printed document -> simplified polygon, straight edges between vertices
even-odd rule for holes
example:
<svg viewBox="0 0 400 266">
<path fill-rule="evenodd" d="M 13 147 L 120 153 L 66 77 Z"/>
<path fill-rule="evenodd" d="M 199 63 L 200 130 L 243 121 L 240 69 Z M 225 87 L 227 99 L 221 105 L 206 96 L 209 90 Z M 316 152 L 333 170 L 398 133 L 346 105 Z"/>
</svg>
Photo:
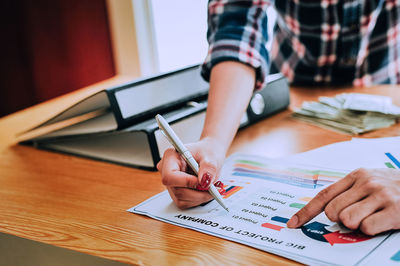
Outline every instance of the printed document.
<svg viewBox="0 0 400 266">
<path fill-rule="evenodd" d="M 287 229 L 286 224 L 290 217 L 303 207 L 321 190 L 344 177 L 348 173 L 359 166 L 365 166 L 367 160 L 370 167 L 400 167 L 400 150 L 394 147 L 400 147 L 400 137 L 374 140 L 355 140 L 331 145 L 282 160 L 271 160 L 261 157 L 242 154 L 235 154 L 227 159 L 222 169 L 220 178 L 225 188 L 221 191 L 230 212 L 226 212 L 220 205 L 213 201 L 206 205 L 186 210 L 179 210 L 172 201 L 167 190 L 128 210 L 128 211 L 148 216 L 159 220 L 244 244 L 307 264 L 328 265 L 373 265 L 378 261 L 397 264 L 400 259 L 400 237 L 398 232 L 390 232 L 373 237 L 365 235 L 358 231 L 352 231 L 331 221 L 322 213 L 299 229 Z M 346 160 L 340 160 L 340 154 L 347 151 L 344 157 L 351 156 L 354 166 Z M 320 156 L 325 156 L 331 162 L 323 161 Z M 369 157 L 365 155 L 366 150 L 370 153 Z"/>
</svg>

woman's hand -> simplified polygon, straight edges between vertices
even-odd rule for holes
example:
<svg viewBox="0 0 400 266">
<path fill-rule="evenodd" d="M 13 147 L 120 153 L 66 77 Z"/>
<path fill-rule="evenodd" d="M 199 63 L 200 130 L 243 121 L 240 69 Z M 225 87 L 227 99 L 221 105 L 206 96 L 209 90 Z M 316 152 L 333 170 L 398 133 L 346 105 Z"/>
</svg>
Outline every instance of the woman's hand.
<svg viewBox="0 0 400 266">
<path fill-rule="evenodd" d="M 242 117 L 247 107 L 255 85 L 255 69 L 245 64 L 232 61 L 221 62 L 214 66 L 211 72 L 207 111 L 203 129 L 201 136 L 200 141 L 187 145 L 188 148 L 199 165 L 199 173 L 198 177 L 194 176 L 183 158 L 174 150 L 170 149 L 165 152 L 162 159 L 157 166 L 158 170 L 161 172 L 163 184 L 167 187 L 171 197 L 177 206 L 182 209 L 197 206 L 212 199 L 212 197 L 207 191 L 210 185 L 216 181 L 227 151 L 239 126 Z"/>
<path fill-rule="evenodd" d="M 374 235 L 389 230 L 396 229 L 400 229 L 400 170 L 396 169 L 361 169 L 353 171 L 341 180 L 318 193 L 309 203 L 293 216 L 287 224 L 288 228 L 295 228 L 301 226 L 323 211 L 332 222 L 339 222 L 351 229 L 359 229 L 364 233 L 368 235 Z"/>
<path fill-rule="evenodd" d="M 165 151 L 162 160 L 158 163 L 157 168 L 161 172 L 162 182 L 167 188 L 170 195 L 174 202 L 180 209 L 184 209 L 196 206 L 208 201 L 212 200 L 212 196 L 207 191 L 210 185 L 218 179 L 218 173 L 222 165 L 225 158 L 225 148 L 220 145 L 216 140 L 209 138 L 205 138 L 198 142 L 186 145 L 188 149 L 192 154 L 194 158 L 199 164 L 199 173 L 198 177 L 193 175 L 192 171 L 183 158 L 172 148 Z"/>
</svg>

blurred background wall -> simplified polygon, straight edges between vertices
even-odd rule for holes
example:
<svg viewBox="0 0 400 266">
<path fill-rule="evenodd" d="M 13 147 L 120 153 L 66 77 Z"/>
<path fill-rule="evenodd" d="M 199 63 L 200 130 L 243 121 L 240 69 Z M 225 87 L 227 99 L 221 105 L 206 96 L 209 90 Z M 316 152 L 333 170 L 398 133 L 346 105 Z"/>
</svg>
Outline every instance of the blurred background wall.
<svg viewBox="0 0 400 266">
<path fill-rule="evenodd" d="M 207 24 L 207 0 L 5 0 L 0 2 L 0 117 L 55 97 L 112 77 L 117 78 L 123 76 L 123 80 L 132 80 L 136 78 L 171 71 L 202 62 L 206 56 L 208 46 L 206 38 Z"/>
<path fill-rule="evenodd" d="M 115 75 L 115 70 L 112 52 L 107 11 L 105 0 L 37 0 L 33 1 L 25 0 L 12 0 L 0 2 L 0 30 L 1 34 L 0 49 L 1 56 L 0 63 L 0 117 L 21 109 L 102 80 L 106 79 Z"/>
</svg>

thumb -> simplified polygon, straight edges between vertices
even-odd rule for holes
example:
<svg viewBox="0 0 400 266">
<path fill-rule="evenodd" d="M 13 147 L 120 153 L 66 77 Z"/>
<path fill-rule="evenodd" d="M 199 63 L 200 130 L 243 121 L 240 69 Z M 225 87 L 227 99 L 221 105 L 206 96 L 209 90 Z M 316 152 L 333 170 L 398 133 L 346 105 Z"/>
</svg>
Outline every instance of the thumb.
<svg viewBox="0 0 400 266">
<path fill-rule="evenodd" d="M 199 163 L 199 174 L 198 176 L 199 184 L 197 187 L 198 190 L 202 190 L 205 191 L 209 189 L 210 185 L 214 183 L 217 178 L 216 179 L 217 171 L 216 163 L 205 160 L 201 160 Z"/>
</svg>

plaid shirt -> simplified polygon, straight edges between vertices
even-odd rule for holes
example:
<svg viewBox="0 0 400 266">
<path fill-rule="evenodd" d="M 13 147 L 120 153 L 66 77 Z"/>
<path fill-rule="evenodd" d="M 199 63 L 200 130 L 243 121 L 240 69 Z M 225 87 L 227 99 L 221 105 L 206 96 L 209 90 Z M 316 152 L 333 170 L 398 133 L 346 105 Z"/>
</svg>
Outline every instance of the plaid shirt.
<svg viewBox="0 0 400 266">
<path fill-rule="evenodd" d="M 256 88 L 264 87 L 265 77 L 268 73 L 281 72 L 294 84 L 328 84 L 364 86 L 386 83 L 400 84 L 400 0 L 277 0 L 273 1 L 263 0 L 210 0 L 208 10 L 208 31 L 209 51 L 202 70 L 203 77 L 208 80 L 211 69 L 217 63 L 230 60 L 242 62 L 256 68 Z M 265 45 L 268 39 L 266 7 L 273 5 L 277 12 L 277 21 L 274 27 L 274 34 L 271 48 L 268 52 Z"/>
</svg>

